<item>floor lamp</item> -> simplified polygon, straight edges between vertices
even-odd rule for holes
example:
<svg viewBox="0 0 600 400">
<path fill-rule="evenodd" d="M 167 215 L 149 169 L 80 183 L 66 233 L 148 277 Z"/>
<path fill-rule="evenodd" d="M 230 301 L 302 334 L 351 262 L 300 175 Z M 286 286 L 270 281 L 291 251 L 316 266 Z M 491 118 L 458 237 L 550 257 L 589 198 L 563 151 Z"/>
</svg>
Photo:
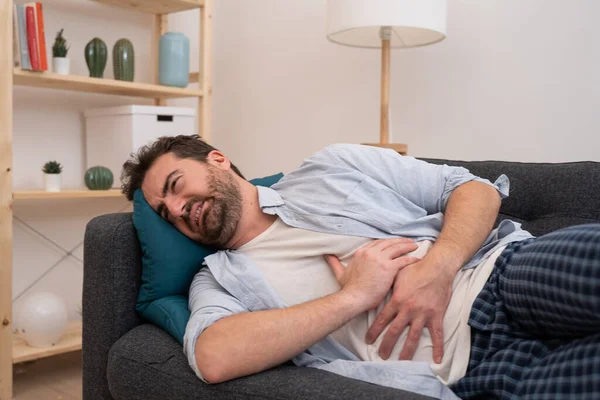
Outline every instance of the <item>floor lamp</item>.
<svg viewBox="0 0 600 400">
<path fill-rule="evenodd" d="M 380 143 L 366 143 L 367 144 L 380 147 L 391 148 L 402 154 L 407 154 L 407 144 L 390 144 L 390 115 L 389 110 L 390 88 L 390 48 L 411 48 L 436 43 L 444 39 L 446 35 L 446 22 L 447 0 L 327 0 L 327 36 L 330 41 L 344 45 L 365 48 L 382 48 L 381 105 Z"/>
</svg>

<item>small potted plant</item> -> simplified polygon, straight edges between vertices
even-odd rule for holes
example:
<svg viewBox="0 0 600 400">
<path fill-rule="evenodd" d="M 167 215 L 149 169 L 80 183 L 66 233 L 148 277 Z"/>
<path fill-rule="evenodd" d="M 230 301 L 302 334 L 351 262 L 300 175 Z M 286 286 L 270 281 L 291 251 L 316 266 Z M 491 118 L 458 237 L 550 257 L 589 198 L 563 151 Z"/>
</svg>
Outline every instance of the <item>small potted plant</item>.
<svg viewBox="0 0 600 400">
<path fill-rule="evenodd" d="M 62 75 L 68 75 L 70 72 L 70 60 L 66 57 L 69 49 L 66 44 L 66 41 L 62 35 L 64 30 L 65 29 L 61 29 L 57 34 L 55 41 L 52 48 L 53 56 L 53 69 L 55 73 Z"/>
<path fill-rule="evenodd" d="M 50 161 L 45 163 L 43 169 L 44 174 L 44 178 L 45 190 L 49 192 L 60 192 L 61 188 L 61 176 L 62 168 L 61 164 L 55 161 Z"/>
</svg>

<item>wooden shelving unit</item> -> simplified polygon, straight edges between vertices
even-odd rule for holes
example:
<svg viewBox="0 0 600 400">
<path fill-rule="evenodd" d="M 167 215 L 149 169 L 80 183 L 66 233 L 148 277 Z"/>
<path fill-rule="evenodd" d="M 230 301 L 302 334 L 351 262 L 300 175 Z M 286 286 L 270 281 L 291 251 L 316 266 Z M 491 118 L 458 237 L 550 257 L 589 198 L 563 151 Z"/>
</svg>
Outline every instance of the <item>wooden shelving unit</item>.
<svg viewBox="0 0 600 400">
<path fill-rule="evenodd" d="M 12 364 L 23 362 L 81 349 L 81 321 L 72 321 L 60 342 L 50 348 L 33 348 L 28 346 L 19 337 L 13 337 L 12 312 L 12 202 L 19 200 L 68 199 L 87 198 L 115 198 L 123 196 L 119 190 L 95 191 L 84 189 L 50 193 L 39 190 L 13 190 L 12 173 L 13 89 L 14 85 L 38 88 L 135 97 L 152 98 L 155 105 L 167 105 L 167 99 L 178 98 L 198 98 L 198 134 L 210 143 L 212 95 L 212 20 L 213 0 L 90 0 L 104 4 L 154 14 L 151 63 L 154 67 L 154 83 L 128 82 L 71 75 L 63 76 L 48 72 L 25 71 L 13 68 L 12 51 L 12 33 L 13 0 L 0 0 L 0 48 L 7 50 L 0 52 L 0 400 L 12 399 Z M 168 30 L 168 14 L 200 8 L 200 31 L 199 44 L 200 66 L 199 71 L 190 74 L 190 83 L 198 82 L 199 88 L 175 88 L 158 85 L 158 49 L 160 36 Z"/>
<path fill-rule="evenodd" d="M 203 97 L 202 91 L 197 89 L 178 88 L 145 83 L 129 82 L 107 79 L 73 75 L 59 75 L 51 72 L 27 71 L 19 69 L 14 69 L 13 74 L 14 85 L 51 89 L 83 92 L 124 96 L 151 98 L 161 97 L 162 98 L 170 98 Z"/>
<path fill-rule="evenodd" d="M 189 10 L 205 6 L 205 0 L 122 0 L 92 0 L 94 1 L 120 7 L 153 14 L 166 14 Z"/>
<path fill-rule="evenodd" d="M 32 361 L 43 358 L 68 352 L 80 350 L 82 347 L 82 325 L 81 321 L 70 321 L 64 333 L 58 342 L 54 346 L 42 347 L 32 347 L 27 344 L 24 339 L 16 335 L 13 337 L 12 354 L 12 363 L 15 364 L 23 362 Z"/>
<path fill-rule="evenodd" d="M 66 199 L 89 198 L 116 198 L 123 197 L 122 193 L 119 189 L 101 190 L 75 189 L 65 189 L 60 192 L 49 192 L 42 190 L 17 190 L 13 192 L 13 199 L 16 200 L 39 199 Z"/>
</svg>

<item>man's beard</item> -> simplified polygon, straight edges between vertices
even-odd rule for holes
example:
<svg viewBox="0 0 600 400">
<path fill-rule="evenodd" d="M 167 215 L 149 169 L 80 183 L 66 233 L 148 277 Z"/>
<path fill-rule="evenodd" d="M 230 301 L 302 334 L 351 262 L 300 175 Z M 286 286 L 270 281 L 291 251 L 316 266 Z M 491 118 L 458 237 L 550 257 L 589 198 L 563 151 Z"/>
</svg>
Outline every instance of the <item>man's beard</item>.
<svg viewBox="0 0 600 400">
<path fill-rule="evenodd" d="M 202 231 L 201 236 L 198 240 L 200 243 L 223 249 L 230 242 L 234 235 L 242 215 L 242 200 L 241 191 L 238 182 L 227 172 L 214 168 L 208 167 L 208 181 L 209 195 L 204 199 L 194 199 L 189 202 L 190 207 L 198 201 L 209 200 L 209 203 L 199 222 Z M 188 210 L 186 221 L 191 228 L 193 222 Z"/>
</svg>

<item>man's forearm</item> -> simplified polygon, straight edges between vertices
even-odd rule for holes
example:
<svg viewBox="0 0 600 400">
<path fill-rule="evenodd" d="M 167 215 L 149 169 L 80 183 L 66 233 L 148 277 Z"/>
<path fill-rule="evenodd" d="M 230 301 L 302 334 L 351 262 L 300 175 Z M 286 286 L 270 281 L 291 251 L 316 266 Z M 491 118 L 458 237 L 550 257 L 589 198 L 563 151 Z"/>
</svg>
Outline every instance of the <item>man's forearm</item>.
<svg viewBox="0 0 600 400">
<path fill-rule="evenodd" d="M 206 380 L 212 383 L 216 383 L 259 372 L 287 361 L 339 328 L 364 311 L 364 306 L 358 298 L 342 290 L 322 298 L 288 308 L 237 314 L 219 320 L 204 331 L 196 342 L 195 354 L 199 369 Z"/>
<path fill-rule="evenodd" d="M 437 240 L 427 256 L 435 263 L 441 265 L 454 275 L 475 253 L 481 246 L 489 234 L 497 217 L 501 202 L 500 197 L 496 189 L 480 182 L 472 181 L 459 186 L 450 196 L 445 210 L 443 227 Z"/>
</svg>

